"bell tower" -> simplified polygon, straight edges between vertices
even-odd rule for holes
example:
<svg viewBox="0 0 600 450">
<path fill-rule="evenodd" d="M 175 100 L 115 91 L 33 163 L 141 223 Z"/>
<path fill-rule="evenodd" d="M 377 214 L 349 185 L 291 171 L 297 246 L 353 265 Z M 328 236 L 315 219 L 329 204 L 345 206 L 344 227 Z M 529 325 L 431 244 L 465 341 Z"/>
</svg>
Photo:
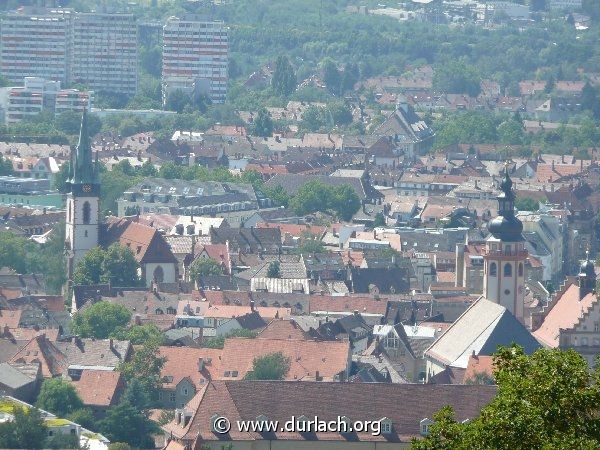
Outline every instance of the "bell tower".
<svg viewBox="0 0 600 450">
<path fill-rule="evenodd" d="M 504 177 L 500 185 L 501 191 L 497 198 L 498 202 L 498 216 L 488 223 L 488 228 L 491 234 L 486 241 L 486 247 L 484 257 L 484 295 L 487 299 L 503 306 L 511 312 L 519 321 L 523 322 L 524 310 L 525 283 L 524 266 L 527 254 L 522 234 L 523 226 L 520 220 L 516 218 L 514 210 L 515 194 L 512 188 L 513 184 L 506 167 Z"/>
<path fill-rule="evenodd" d="M 89 250 L 99 245 L 99 215 L 100 191 L 98 157 L 97 152 L 95 163 L 92 159 L 92 153 L 87 120 L 87 113 L 84 109 L 81 124 L 79 142 L 73 155 L 72 151 L 69 166 L 69 177 L 67 181 L 66 227 L 65 248 L 67 259 L 67 265 L 68 279 L 71 280 L 77 264 Z"/>
</svg>

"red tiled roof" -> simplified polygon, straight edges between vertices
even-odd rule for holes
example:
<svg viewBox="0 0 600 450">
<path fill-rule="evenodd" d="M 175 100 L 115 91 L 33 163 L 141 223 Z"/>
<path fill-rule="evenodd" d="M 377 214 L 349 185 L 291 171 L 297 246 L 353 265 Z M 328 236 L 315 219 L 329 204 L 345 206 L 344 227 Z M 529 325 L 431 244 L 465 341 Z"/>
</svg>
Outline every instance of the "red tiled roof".
<svg viewBox="0 0 600 450">
<path fill-rule="evenodd" d="M 387 301 L 383 300 L 377 300 L 372 297 L 364 296 L 343 296 L 311 295 L 310 300 L 310 312 L 320 311 L 337 312 L 344 312 L 351 313 L 356 311 L 373 314 L 378 314 L 385 315 L 387 308 Z"/>
<path fill-rule="evenodd" d="M 204 441 L 235 441 L 250 441 L 271 439 L 275 441 L 288 440 L 303 442 L 302 448 L 317 448 L 306 441 L 340 441 L 348 445 L 348 436 L 334 432 L 320 432 L 304 434 L 278 431 L 272 437 L 250 432 L 240 432 L 235 425 L 227 435 L 216 434 L 212 431 L 211 418 L 214 414 L 226 417 L 233 425 L 239 420 L 254 420 L 261 414 L 281 424 L 302 414 L 310 418 L 317 416 L 323 420 L 332 420 L 345 415 L 354 421 L 377 420 L 388 418 L 392 423 L 392 433 L 375 436 L 370 431 L 352 434 L 352 440 L 358 441 L 356 445 L 362 448 L 359 441 L 373 441 L 383 443 L 389 448 L 403 448 L 413 437 L 420 437 L 420 423 L 423 418 L 431 418 L 443 406 L 450 405 L 455 409 L 457 421 L 476 418 L 483 407 L 491 401 L 498 389 L 494 386 L 472 385 L 468 386 L 376 383 L 341 383 L 266 381 L 213 381 L 199 392 L 185 408 L 193 415 L 186 427 L 182 427 L 174 421 L 162 427 L 165 432 L 190 444 L 195 441 L 191 448 L 199 450 Z M 328 448 L 326 444 L 320 444 L 318 448 Z"/>
<path fill-rule="evenodd" d="M 235 379 L 242 379 L 252 368 L 254 359 L 260 357 L 279 352 L 290 358 L 290 368 L 286 376 L 286 380 L 294 380 L 315 379 L 317 371 L 324 381 L 333 381 L 335 375 L 341 374 L 347 370 L 350 350 L 349 342 L 335 341 L 311 341 L 280 339 L 264 339 L 226 338 L 221 363 L 221 371 L 215 379 L 226 379 L 232 377 L 232 372 L 237 371 L 238 375 Z M 227 371 L 229 376 L 224 376 Z"/>
<path fill-rule="evenodd" d="M 286 319 L 274 319 L 258 334 L 257 338 L 266 339 L 280 339 L 301 340 L 305 340 L 309 338 L 300 327 L 296 323 L 293 319 L 288 320 Z"/>
<path fill-rule="evenodd" d="M 470 380 L 473 380 L 477 374 L 484 374 L 490 377 L 494 376 L 493 375 L 493 356 L 483 356 L 471 355 L 468 362 L 466 370 L 464 374 L 463 383 L 465 383 Z"/>
<path fill-rule="evenodd" d="M 533 334 L 541 343 L 548 347 L 557 348 L 559 344 L 560 329 L 569 330 L 579 323 L 583 316 L 598 302 L 598 298 L 595 293 L 589 293 L 580 300 L 579 286 L 576 284 L 571 284 L 557 300 L 555 304 L 546 315 L 542 324 Z"/>
<path fill-rule="evenodd" d="M 71 381 L 83 403 L 87 406 L 98 406 L 107 407 L 116 403 L 121 392 L 124 386 L 124 383 L 121 372 L 100 370 L 83 370 L 79 381 Z"/>
<path fill-rule="evenodd" d="M 14 329 L 19 327 L 20 320 L 22 312 L 21 310 L 0 310 L 0 334 L 4 328 L 7 327 L 10 329 Z"/>
<path fill-rule="evenodd" d="M 161 371 L 161 377 L 163 380 L 163 388 L 169 389 L 174 388 L 185 378 L 189 378 L 191 382 L 198 389 L 206 382 L 218 376 L 220 372 L 220 362 L 223 351 L 222 349 L 179 347 L 170 347 L 162 346 L 159 350 L 159 356 L 167 358 Z M 199 359 L 203 360 L 203 368 L 201 372 L 199 369 Z"/>
</svg>

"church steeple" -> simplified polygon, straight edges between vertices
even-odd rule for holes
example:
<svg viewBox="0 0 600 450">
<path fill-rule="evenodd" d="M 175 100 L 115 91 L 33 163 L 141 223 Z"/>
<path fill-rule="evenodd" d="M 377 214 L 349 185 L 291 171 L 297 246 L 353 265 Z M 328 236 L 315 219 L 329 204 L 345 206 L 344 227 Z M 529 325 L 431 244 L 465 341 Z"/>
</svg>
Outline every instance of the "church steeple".
<svg viewBox="0 0 600 450">
<path fill-rule="evenodd" d="M 596 284 L 597 280 L 594 263 L 589 259 L 589 250 L 586 254 L 586 260 L 581 264 L 580 269 L 580 273 L 578 274 L 578 278 L 580 294 L 580 300 L 584 298 L 588 294 L 594 292 L 596 288 Z"/>
<path fill-rule="evenodd" d="M 497 196 L 498 206 L 498 216 L 488 223 L 488 228 L 493 236 L 507 242 L 514 242 L 523 240 L 522 235 L 523 225 L 521 221 L 515 217 L 515 194 L 512 188 L 513 183 L 508 173 L 508 169 L 506 166 L 504 177 L 500 185 L 501 193 Z"/>
<path fill-rule="evenodd" d="M 80 194 L 99 194 L 99 169 L 97 153 L 95 163 L 93 160 L 90 137 L 89 135 L 87 110 L 84 108 L 80 129 L 79 140 L 74 153 L 71 158 L 68 184 L 70 192 L 75 195 Z"/>
</svg>

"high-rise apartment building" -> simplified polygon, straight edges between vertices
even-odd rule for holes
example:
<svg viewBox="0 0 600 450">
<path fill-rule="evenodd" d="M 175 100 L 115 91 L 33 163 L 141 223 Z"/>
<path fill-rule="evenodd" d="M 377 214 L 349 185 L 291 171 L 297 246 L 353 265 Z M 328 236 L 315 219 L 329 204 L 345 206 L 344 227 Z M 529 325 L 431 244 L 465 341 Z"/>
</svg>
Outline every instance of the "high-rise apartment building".
<svg viewBox="0 0 600 450">
<path fill-rule="evenodd" d="M 222 21 L 212 21 L 195 16 L 187 16 L 182 18 L 173 17 L 168 19 L 163 29 L 163 67 L 162 78 L 163 102 L 167 100 L 169 94 L 179 88 L 188 95 L 196 95 L 205 94 L 209 96 L 213 103 L 223 103 L 226 98 L 227 87 L 228 49 L 228 30 Z"/>
<path fill-rule="evenodd" d="M 18 11 L 6 14 L 2 19 L 0 30 L 0 73 L 10 81 L 16 83 L 22 82 L 25 77 L 38 77 L 53 81 L 67 82 L 68 78 L 71 27 L 73 11 L 65 9 L 47 9 L 22 7 Z"/>
<path fill-rule="evenodd" d="M 72 59 L 70 77 L 70 81 L 74 83 L 82 83 L 94 91 L 108 91 L 130 95 L 134 95 L 137 87 L 137 31 L 136 20 L 133 14 L 101 13 L 77 13 L 73 19 L 72 36 Z"/>
<path fill-rule="evenodd" d="M 23 7 L 4 16 L 0 26 L 0 72 L 12 82 L 19 83 L 26 77 L 36 77 L 63 83 L 81 83 L 96 91 L 105 91 L 130 95 L 135 94 L 137 86 L 137 27 L 135 17 L 131 14 L 107 13 L 103 12 L 91 13 L 78 13 L 68 9 L 30 8 Z"/>
</svg>

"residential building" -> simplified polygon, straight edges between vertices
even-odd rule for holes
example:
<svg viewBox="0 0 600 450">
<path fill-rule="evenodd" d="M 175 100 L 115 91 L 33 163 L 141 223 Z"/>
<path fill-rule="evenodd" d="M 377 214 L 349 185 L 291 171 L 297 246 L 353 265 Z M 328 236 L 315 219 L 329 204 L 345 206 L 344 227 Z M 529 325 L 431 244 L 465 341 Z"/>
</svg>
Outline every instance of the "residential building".
<svg viewBox="0 0 600 450">
<path fill-rule="evenodd" d="M 416 113 L 413 107 L 409 105 L 405 97 L 400 96 L 395 111 L 390 114 L 382 124 L 377 127 L 373 134 L 379 136 L 387 136 L 393 139 L 395 150 L 390 153 L 394 154 L 402 153 L 411 158 L 424 154 L 432 147 L 435 137 L 435 133 Z"/>
<path fill-rule="evenodd" d="M 96 419 L 103 418 L 108 408 L 117 404 L 125 388 L 125 384 L 122 373 L 118 371 L 109 370 L 85 369 L 71 382 L 84 405 L 90 408 Z"/>
<path fill-rule="evenodd" d="M 94 91 L 105 91 L 133 96 L 137 90 L 138 58 L 137 52 L 138 42 L 136 18 L 133 14 L 93 12 L 95 13 L 77 13 L 73 19 L 71 42 L 70 82 L 83 84 Z"/>
<path fill-rule="evenodd" d="M 570 11 L 581 10 L 583 2 L 583 0 L 549 0 L 548 5 L 550 9 L 555 10 L 568 10 Z"/>
<path fill-rule="evenodd" d="M 190 96 L 207 95 L 213 103 L 223 103 L 226 98 L 227 87 L 228 49 L 228 33 L 227 28 L 222 21 L 213 21 L 196 16 L 172 17 L 168 19 L 163 29 L 163 65 L 162 78 L 163 100 L 165 104 L 169 94 L 177 90 L 181 90 Z"/>
<path fill-rule="evenodd" d="M 50 180 L 46 179 L 26 178 L 19 178 L 11 176 L 0 176 L 0 205 L 6 205 L 10 206 L 21 205 L 25 207 L 39 207 L 62 208 L 64 203 L 64 195 L 58 191 L 51 188 Z"/>
<path fill-rule="evenodd" d="M 71 36 L 71 27 L 74 11 L 67 9 L 50 9 L 27 7 L 23 7 L 15 12 L 11 12 L 3 16 L 0 25 L 0 71 L 10 82 L 21 83 L 25 77 L 37 77 L 52 81 L 68 82 L 68 63 L 70 55 Z"/>
<path fill-rule="evenodd" d="M 198 449 L 202 447 L 217 450 L 230 442 L 236 450 L 264 449 L 279 450 L 295 450 L 310 449 L 314 450 L 361 449 L 410 449 L 412 439 L 428 435 L 433 415 L 444 406 L 451 405 L 459 422 L 477 417 L 483 407 L 492 400 L 496 392 L 496 387 L 477 385 L 463 386 L 375 383 L 344 383 L 216 380 L 211 382 L 197 394 L 193 402 L 177 410 L 173 421 L 163 426 L 164 435 L 170 440 L 166 450 L 186 448 Z M 224 415 L 234 424 L 238 421 L 277 421 L 281 424 L 293 418 L 300 421 L 311 420 L 315 417 L 325 420 L 358 421 L 375 421 L 381 426 L 380 433 L 367 432 L 337 433 L 316 431 L 306 433 L 277 431 L 273 433 L 241 432 L 233 426 L 228 434 L 216 434 L 215 418 Z"/>
<path fill-rule="evenodd" d="M 214 182 L 190 181 L 171 179 L 148 178 L 127 190 L 117 201 L 119 218 L 128 215 L 152 213 L 167 214 L 206 215 L 215 215 L 222 212 L 254 210 L 266 204 L 258 199 L 253 187 L 249 184 Z"/>
<path fill-rule="evenodd" d="M 552 298 L 549 304 L 539 313 L 532 314 L 532 324 L 533 334 L 546 348 L 573 349 L 580 353 L 592 368 L 596 363 L 596 358 L 600 351 L 600 302 L 597 295 L 597 279 L 596 272 L 593 262 L 588 259 L 582 263 L 577 279 L 569 277 Z"/>
<path fill-rule="evenodd" d="M 5 110 L 5 123 L 10 124 L 20 122 L 25 119 L 33 117 L 43 112 L 49 112 L 53 114 L 59 114 L 65 112 L 75 112 L 82 113 L 84 109 L 92 107 L 93 92 L 73 89 L 61 89 L 60 81 L 50 81 L 37 77 L 24 77 L 24 87 L 14 87 L 0 88 L 0 107 Z"/>
</svg>

